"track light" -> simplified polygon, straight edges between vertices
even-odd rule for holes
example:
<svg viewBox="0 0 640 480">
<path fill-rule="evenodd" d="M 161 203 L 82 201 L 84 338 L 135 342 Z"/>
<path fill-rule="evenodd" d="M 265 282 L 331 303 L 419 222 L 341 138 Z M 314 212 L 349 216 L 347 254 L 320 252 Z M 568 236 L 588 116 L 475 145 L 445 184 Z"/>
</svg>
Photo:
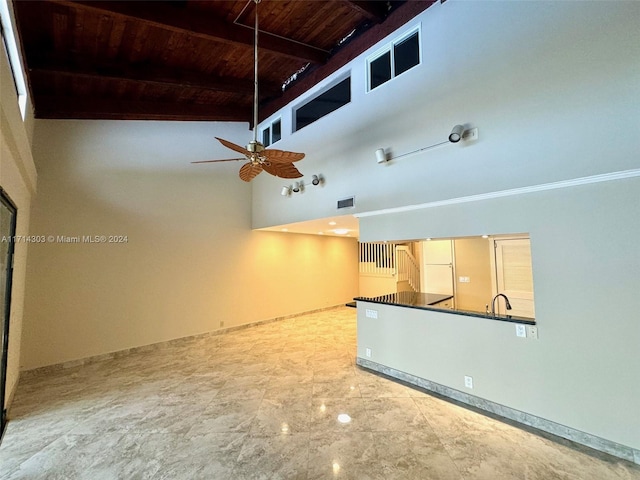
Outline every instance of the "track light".
<svg viewBox="0 0 640 480">
<path fill-rule="evenodd" d="M 478 139 L 478 128 L 471 128 L 467 129 L 462 125 L 459 124 L 454 126 L 447 140 L 403 154 L 395 156 L 389 155 L 386 154 L 385 149 L 380 148 L 375 151 L 376 160 L 378 164 L 386 163 L 392 160 L 398 159 L 437 147 L 446 145 L 452 143 L 458 143 L 461 139 L 465 142 L 473 141 Z"/>
<path fill-rule="evenodd" d="M 451 143 L 456 143 L 460 141 L 463 135 L 464 129 L 465 128 L 461 125 L 455 125 L 452 130 L 448 138 Z"/>
<path fill-rule="evenodd" d="M 296 182 L 292 185 L 282 187 L 281 192 L 281 196 L 289 196 L 293 193 L 303 193 L 306 186 L 314 185 L 313 186 L 323 185 L 325 180 L 321 173 L 316 175 L 313 175 L 310 183 L 306 183 L 303 181 Z"/>
</svg>

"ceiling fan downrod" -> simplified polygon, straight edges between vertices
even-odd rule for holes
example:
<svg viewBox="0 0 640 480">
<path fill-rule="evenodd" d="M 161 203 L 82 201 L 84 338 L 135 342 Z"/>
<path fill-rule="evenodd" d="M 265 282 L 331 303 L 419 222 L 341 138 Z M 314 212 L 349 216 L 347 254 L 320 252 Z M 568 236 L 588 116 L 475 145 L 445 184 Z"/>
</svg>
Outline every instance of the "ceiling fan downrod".
<svg viewBox="0 0 640 480">
<path fill-rule="evenodd" d="M 254 0 L 255 4 L 255 13 L 254 36 L 254 97 L 253 126 L 254 128 L 253 145 L 250 144 L 247 149 L 252 152 L 264 150 L 264 147 L 258 143 L 257 135 L 258 115 L 258 97 L 259 93 L 258 84 L 258 9 L 259 0 Z M 262 150 L 257 150 L 259 144 L 262 148 Z"/>
</svg>

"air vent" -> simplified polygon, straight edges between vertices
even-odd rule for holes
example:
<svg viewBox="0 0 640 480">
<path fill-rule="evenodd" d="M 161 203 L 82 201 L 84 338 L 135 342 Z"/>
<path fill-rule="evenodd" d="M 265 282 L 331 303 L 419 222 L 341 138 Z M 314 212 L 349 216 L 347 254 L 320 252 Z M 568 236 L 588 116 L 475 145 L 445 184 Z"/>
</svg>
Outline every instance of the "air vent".
<svg viewBox="0 0 640 480">
<path fill-rule="evenodd" d="M 352 208 L 355 206 L 355 198 L 354 196 L 343 199 L 337 201 L 337 209 Z"/>
</svg>

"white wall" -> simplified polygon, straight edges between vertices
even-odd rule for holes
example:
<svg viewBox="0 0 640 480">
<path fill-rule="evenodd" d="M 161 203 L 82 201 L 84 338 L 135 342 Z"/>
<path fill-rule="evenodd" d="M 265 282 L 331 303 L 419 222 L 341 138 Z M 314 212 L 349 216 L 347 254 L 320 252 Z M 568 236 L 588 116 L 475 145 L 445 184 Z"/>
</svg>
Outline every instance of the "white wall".
<svg viewBox="0 0 640 480">
<path fill-rule="evenodd" d="M 31 109 L 28 105 L 27 121 L 22 121 L 9 64 L 3 49 L 0 55 L 0 124 L 1 128 L 0 159 L 0 185 L 18 208 L 16 232 L 18 236 L 27 236 L 29 232 L 30 205 L 32 196 L 35 192 L 37 178 L 31 152 L 28 128 L 24 126 L 32 121 Z M 25 281 L 25 273 L 28 244 L 21 241 L 15 245 L 13 280 L 11 298 L 11 307 L 5 404 L 6 407 L 13 396 L 19 377 L 19 362 L 21 351 Z"/>
<path fill-rule="evenodd" d="M 536 193 L 364 218 L 360 220 L 361 238 L 370 241 L 388 238 L 445 237 L 476 235 L 480 232 L 530 232 L 531 238 L 536 314 L 540 340 L 516 338 L 513 324 L 488 320 L 424 312 L 418 314 L 402 308 L 385 308 L 377 323 L 361 318 L 358 330 L 358 355 L 364 358 L 364 348 L 372 348 L 374 354 L 371 360 L 464 391 L 463 375 L 470 375 L 475 379 L 472 394 L 638 449 L 640 445 L 640 418 L 633 414 L 640 394 L 640 325 L 638 321 L 640 281 L 640 250 L 637 244 L 640 222 L 631 212 L 640 211 L 640 177 Z"/>
<path fill-rule="evenodd" d="M 189 161 L 213 158 L 228 158 L 230 153 L 213 138 L 219 136 L 241 144 L 251 136 L 245 124 L 113 121 L 35 121 L 34 154 L 39 172 L 39 191 L 32 213 L 32 233 L 46 236 L 127 235 L 127 244 L 68 244 L 56 242 L 32 245 L 28 267 L 22 367 L 28 369 L 219 329 L 221 321 L 227 327 L 345 303 L 358 294 L 357 247 L 355 240 L 251 231 L 251 186 L 238 178 L 239 162 L 192 166 Z"/>
<path fill-rule="evenodd" d="M 253 188 L 254 226 L 265 226 L 333 215 L 337 198 L 356 194 L 355 214 L 421 204 L 622 171 L 637 174 L 640 167 L 640 38 L 638 2 L 582 2 L 579 7 L 569 2 L 470 2 L 450 0 L 443 5 L 437 3 L 404 29 L 422 23 L 423 64 L 371 93 L 364 93 L 364 55 L 349 66 L 353 81 L 353 102 L 295 134 L 285 137 L 278 148 L 305 151 L 308 156 L 298 164 L 304 174 L 324 173 L 326 184 L 322 190 L 309 189 L 289 210 L 280 208 L 279 181 L 271 179 Z M 360 218 L 361 242 L 479 235 L 487 233 L 531 233 L 539 341 L 518 342 L 512 326 L 455 317 L 389 308 L 371 329 L 359 329 L 358 348 L 373 347 L 373 360 L 462 390 L 463 375 L 474 375 L 474 394 L 639 449 L 640 421 L 635 403 L 640 396 L 640 363 L 639 284 L 640 184 L 633 178 L 399 213 Z M 383 146 L 397 155 L 445 140 L 452 126 L 459 122 L 479 127 L 480 138 L 476 143 L 445 146 L 378 166 L 373 151 Z"/>
<path fill-rule="evenodd" d="M 582 2 L 579 9 L 572 2 L 452 1 L 437 3 L 404 27 L 403 32 L 420 23 L 422 27 L 423 64 L 369 93 L 365 93 L 365 53 L 335 75 L 351 70 L 353 102 L 292 135 L 290 108 L 276 113 L 283 118 L 284 138 L 276 147 L 305 152 L 307 157 L 297 164 L 306 176 L 321 172 L 327 178 L 324 188 L 310 188 L 294 202 L 278 195 L 284 181 L 270 178 L 253 189 L 254 226 L 261 227 L 335 215 L 336 200 L 356 194 L 355 213 L 425 202 L 634 168 L 638 167 L 637 132 L 640 127 L 638 85 L 640 81 L 640 31 L 637 20 L 640 15 L 639 2 Z M 376 164 L 374 151 L 383 147 L 398 155 L 443 141 L 456 123 L 468 123 L 479 128 L 480 140 L 472 144 L 447 145 L 383 165 Z"/>
</svg>

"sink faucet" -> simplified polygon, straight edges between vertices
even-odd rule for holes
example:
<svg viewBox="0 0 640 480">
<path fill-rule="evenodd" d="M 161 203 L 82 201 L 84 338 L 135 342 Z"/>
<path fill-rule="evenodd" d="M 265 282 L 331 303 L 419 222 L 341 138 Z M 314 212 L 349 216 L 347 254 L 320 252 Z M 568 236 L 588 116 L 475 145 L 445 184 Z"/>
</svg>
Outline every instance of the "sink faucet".
<svg viewBox="0 0 640 480">
<path fill-rule="evenodd" d="M 511 310 L 512 308 L 510 303 L 506 295 L 499 293 L 493 298 L 492 302 L 491 315 L 495 317 L 495 302 L 498 297 L 502 297 L 505 299 L 506 307 L 507 310 Z"/>
</svg>

